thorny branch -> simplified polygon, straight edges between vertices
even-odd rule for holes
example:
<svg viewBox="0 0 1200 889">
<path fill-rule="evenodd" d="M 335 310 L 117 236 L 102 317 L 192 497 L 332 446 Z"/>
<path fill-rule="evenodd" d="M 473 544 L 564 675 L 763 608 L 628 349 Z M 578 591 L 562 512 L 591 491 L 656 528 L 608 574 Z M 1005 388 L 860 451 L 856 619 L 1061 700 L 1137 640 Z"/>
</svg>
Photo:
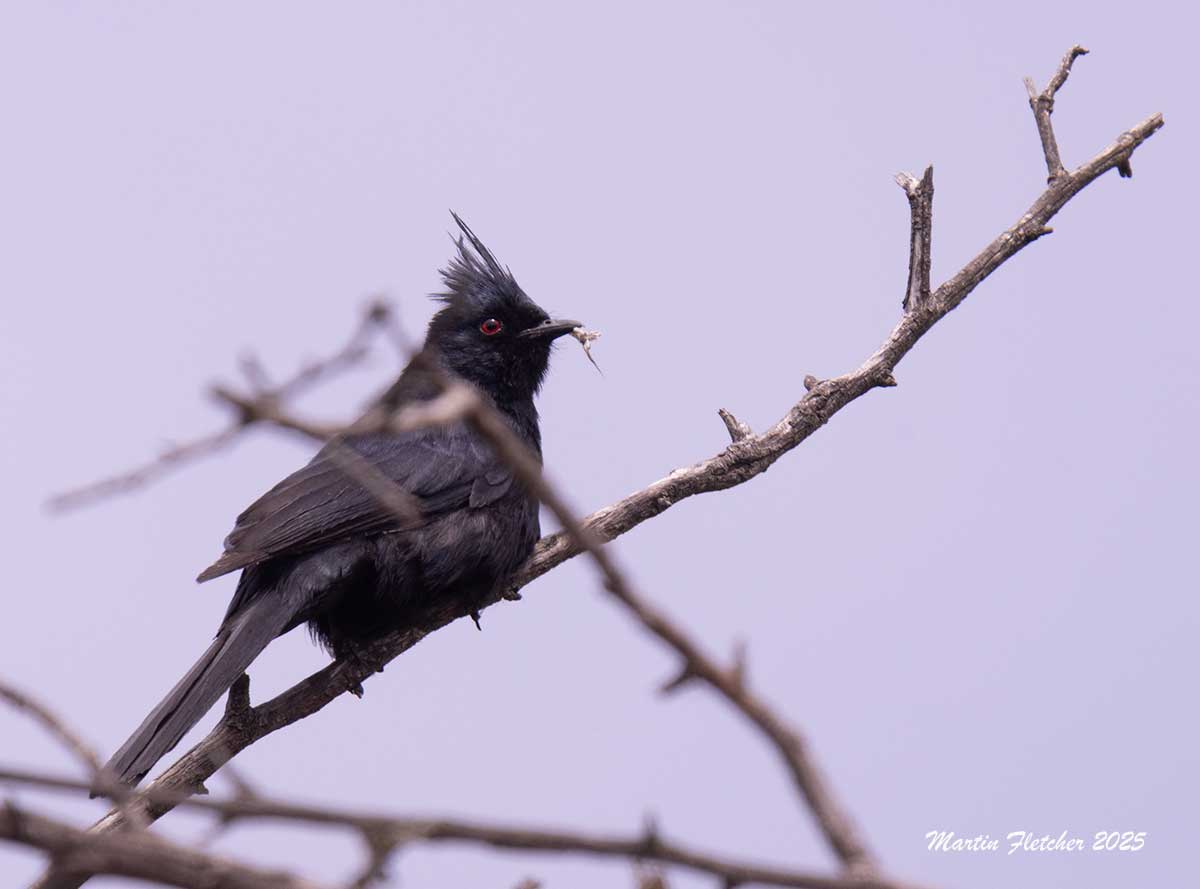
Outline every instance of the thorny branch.
<svg viewBox="0 0 1200 889">
<path fill-rule="evenodd" d="M 544 538 L 514 581 L 512 593 L 569 558 L 587 550 L 600 567 L 608 590 L 651 631 L 680 654 L 680 675 L 667 684 L 671 689 L 693 680 L 704 681 L 740 710 L 776 746 L 831 844 L 854 880 L 879 880 L 869 871 L 873 860 L 810 762 L 801 736 L 747 690 L 740 661 L 729 668 L 720 667 L 666 617 L 633 593 L 600 543 L 610 541 L 688 497 L 739 485 L 758 475 L 817 430 L 845 406 L 875 388 L 895 385 L 894 368 L 930 328 L 956 307 L 991 273 L 1031 242 L 1050 232 L 1047 224 L 1075 194 L 1112 168 L 1128 176 L 1130 154 L 1164 124 L 1157 113 L 1120 134 L 1112 144 L 1070 173 L 1063 167 L 1050 122 L 1053 101 L 1081 48 L 1071 49 L 1043 94 L 1030 89 L 1031 101 L 1050 175 L 1048 187 L 1013 225 L 1007 228 L 952 277 L 931 291 L 928 278 L 931 223 L 932 175 L 898 178 L 910 199 L 912 222 L 906 312 L 878 349 L 857 370 L 829 380 L 804 377 L 805 395 L 772 427 L 757 435 L 726 411 L 721 413 L 733 442 L 713 457 L 682 469 L 579 521 L 531 466 L 520 470 L 520 455 L 510 455 L 515 467 L 558 516 L 565 530 Z M 358 662 L 336 661 L 265 703 L 250 707 L 245 683 L 217 726 L 137 797 L 140 810 L 153 820 L 193 792 L 229 758 L 267 734 L 314 713 L 343 692 L 359 688 L 362 681 L 430 633 L 465 614 L 462 604 L 444 603 L 430 606 L 409 628 L 378 639 Z M 486 432 L 492 414 L 471 403 L 474 394 L 451 382 L 445 393 L 424 409 L 449 416 L 466 416 Z M 280 406 L 281 400 L 253 396 L 241 406 L 250 417 L 294 431 L 324 437 L 328 431 L 294 419 Z M 92 829 L 104 835 L 125 823 L 124 815 L 114 810 Z M 406 408 L 394 420 L 401 423 L 417 421 Z M 490 436 L 502 451 L 503 435 Z"/>
</svg>

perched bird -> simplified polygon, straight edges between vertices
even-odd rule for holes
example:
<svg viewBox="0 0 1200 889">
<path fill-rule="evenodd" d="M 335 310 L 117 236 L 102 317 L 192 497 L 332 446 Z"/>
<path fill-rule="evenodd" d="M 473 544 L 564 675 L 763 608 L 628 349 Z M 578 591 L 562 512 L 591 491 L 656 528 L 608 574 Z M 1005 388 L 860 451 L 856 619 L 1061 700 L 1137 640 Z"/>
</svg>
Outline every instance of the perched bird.
<svg viewBox="0 0 1200 889">
<path fill-rule="evenodd" d="M 381 632 L 404 627 L 406 611 L 425 602 L 454 598 L 470 605 L 498 591 L 530 553 L 539 535 L 538 504 L 478 433 L 461 424 L 405 432 L 381 431 L 348 434 L 325 446 L 308 465 L 284 479 L 245 510 L 226 539 L 224 554 L 197 578 L 201 582 L 241 569 L 237 589 L 212 644 L 107 763 L 109 774 L 130 785 L 137 783 L 223 695 L 272 639 L 304 623 L 333 656 L 351 655 Z M 577 321 L 550 319 L 457 215 L 453 216 L 461 231 L 456 254 L 442 273 L 446 289 L 426 334 L 426 354 L 485 395 L 530 449 L 540 457 L 540 430 L 534 398 L 546 374 L 553 340 L 581 325 Z M 349 448 L 409 496 L 420 511 L 404 519 L 348 473 L 335 448 Z M 435 369 L 413 360 L 380 401 L 389 410 L 436 397 L 440 391 Z"/>
</svg>

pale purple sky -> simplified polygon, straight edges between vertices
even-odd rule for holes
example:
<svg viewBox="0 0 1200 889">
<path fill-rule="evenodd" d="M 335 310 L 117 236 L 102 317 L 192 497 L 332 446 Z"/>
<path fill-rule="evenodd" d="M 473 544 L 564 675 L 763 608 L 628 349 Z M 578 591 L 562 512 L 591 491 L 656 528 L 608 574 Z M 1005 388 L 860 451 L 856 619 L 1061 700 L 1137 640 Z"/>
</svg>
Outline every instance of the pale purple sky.
<svg viewBox="0 0 1200 889">
<path fill-rule="evenodd" d="M 899 366 L 899 388 L 872 393 L 750 485 L 683 503 L 614 544 L 641 587 L 719 653 L 747 639 L 753 685 L 798 724 L 892 874 L 936 886 L 1122 889 L 1173 884 L 1194 868 L 1196 773 L 1197 352 L 1194 13 L 1168 3 L 957 4 L 641 3 L 7 4 L 0 14 L 0 107 L 4 116 L 0 360 L 8 563 L 0 676 L 42 694 L 107 755 L 201 651 L 221 618 L 235 578 L 194 586 L 241 507 L 306 459 L 312 447 L 263 433 L 142 493 L 60 518 L 41 509 L 46 495 L 124 467 L 225 420 L 202 392 L 252 347 L 278 375 L 339 344 L 368 294 L 388 292 L 419 331 L 448 251 L 449 207 L 460 211 L 542 305 L 601 329 L 599 377 L 575 347 L 559 349 L 541 402 L 548 471 L 592 510 L 724 446 L 718 406 L 763 429 L 801 395 L 803 376 L 844 373 L 870 354 L 898 317 L 906 272 L 908 208 L 892 174 L 936 165 L 934 279 L 943 280 L 1023 211 L 1046 177 L 1021 77 L 1045 81 L 1072 42 L 1091 47 L 1060 96 L 1055 120 L 1067 165 L 1079 163 L 1150 112 L 1164 111 L 1168 126 L 1136 154 L 1132 182 L 1108 175 L 1071 203 L 1046 237 L 1001 269 Z M 488 610 L 482 634 L 463 621 L 436 634 L 368 684 L 365 700 L 344 699 L 239 756 L 239 766 L 267 792 L 354 807 L 632 832 L 651 811 L 668 836 L 738 856 L 819 869 L 833 864 L 769 748 L 713 696 L 693 690 L 665 702 L 653 693 L 674 662 L 605 599 L 582 561 L 539 579 L 521 603 Z M 407 851 L 392 870 L 405 887 L 512 886 L 530 874 L 552 889 L 631 885 L 626 865 L 442 847 Z M 925 850 L 929 829 L 974 833 L 1148 831 L 1138 854 L 936 855 Z M 336 882 L 359 860 L 355 841 L 333 833 L 240 826 L 217 849 Z M 256 700 L 320 667 L 325 658 L 299 632 L 275 644 L 252 671 Z M 0 762 L 63 771 L 75 766 L 20 717 L 0 711 Z M 396 370 L 388 355 L 304 404 L 314 416 L 347 417 Z M 18 886 L 40 869 L 35 855 L 0 845 L 0 884 Z M 20 791 L 15 795 L 86 824 L 100 805 Z M 201 822 L 173 813 L 161 831 L 192 838 Z"/>
</svg>

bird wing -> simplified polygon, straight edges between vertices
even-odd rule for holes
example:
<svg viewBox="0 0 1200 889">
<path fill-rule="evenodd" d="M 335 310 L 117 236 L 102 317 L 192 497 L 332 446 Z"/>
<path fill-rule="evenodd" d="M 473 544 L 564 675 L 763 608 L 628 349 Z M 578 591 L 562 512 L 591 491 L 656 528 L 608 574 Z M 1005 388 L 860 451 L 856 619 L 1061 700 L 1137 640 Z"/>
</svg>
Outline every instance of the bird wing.
<svg viewBox="0 0 1200 889">
<path fill-rule="evenodd" d="M 512 473 L 476 435 L 461 425 L 416 430 L 401 434 L 349 436 L 324 447 L 311 462 L 276 485 L 239 515 L 225 542 L 225 553 L 197 578 L 202 582 L 283 554 L 304 552 L 358 535 L 417 528 L 444 513 L 465 507 L 480 508 L 502 497 L 512 484 Z M 335 447 L 349 447 L 376 471 L 414 499 L 420 514 L 404 518 L 348 471 L 344 456 L 333 453 Z"/>
</svg>

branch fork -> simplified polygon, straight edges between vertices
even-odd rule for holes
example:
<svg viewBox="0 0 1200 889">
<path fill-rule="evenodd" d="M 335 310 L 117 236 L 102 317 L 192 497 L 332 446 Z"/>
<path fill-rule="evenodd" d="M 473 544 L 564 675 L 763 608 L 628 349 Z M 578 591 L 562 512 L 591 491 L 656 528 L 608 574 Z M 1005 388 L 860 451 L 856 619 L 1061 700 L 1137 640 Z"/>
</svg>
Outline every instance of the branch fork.
<svg viewBox="0 0 1200 889">
<path fill-rule="evenodd" d="M 1033 79 L 1029 76 L 1024 79 L 1031 109 L 1033 113 L 1042 145 L 1048 172 L 1048 182 L 1051 186 L 1069 175 L 1062 162 L 1051 120 L 1056 94 L 1065 84 L 1075 60 L 1090 51 L 1079 45 L 1074 45 L 1063 58 L 1058 68 L 1043 91 L 1039 92 Z"/>
</svg>

